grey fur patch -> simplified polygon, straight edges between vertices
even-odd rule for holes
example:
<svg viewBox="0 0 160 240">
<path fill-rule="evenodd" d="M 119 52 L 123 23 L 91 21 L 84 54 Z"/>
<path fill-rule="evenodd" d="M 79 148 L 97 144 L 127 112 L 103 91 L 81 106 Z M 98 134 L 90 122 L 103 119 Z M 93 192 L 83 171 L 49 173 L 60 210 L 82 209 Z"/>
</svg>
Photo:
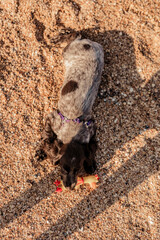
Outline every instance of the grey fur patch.
<svg viewBox="0 0 160 240">
<path fill-rule="evenodd" d="M 69 44 L 65 51 L 63 55 L 64 59 L 65 70 L 65 74 L 62 89 L 64 92 L 63 88 L 69 81 L 74 81 L 78 83 L 78 89 L 67 94 L 63 95 L 62 91 L 60 98 L 58 102 L 58 108 L 61 113 L 69 119 L 74 119 L 82 115 L 85 116 L 91 114 L 92 109 L 98 90 L 99 85 L 101 80 L 101 74 L 103 69 L 104 61 L 104 56 L 103 49 L 101 45 L 88 39 L 81 39 L 77 38 Z"/>
<path fill-rule="evenodd" d="M 61 93 L 62 95 L 63 96 L 71 92 L 74 92 L 78 87 L 78 83 L 74 81 L 73 82 L 72 80 L 68 82 L 63 88 Z"/>
</svg>

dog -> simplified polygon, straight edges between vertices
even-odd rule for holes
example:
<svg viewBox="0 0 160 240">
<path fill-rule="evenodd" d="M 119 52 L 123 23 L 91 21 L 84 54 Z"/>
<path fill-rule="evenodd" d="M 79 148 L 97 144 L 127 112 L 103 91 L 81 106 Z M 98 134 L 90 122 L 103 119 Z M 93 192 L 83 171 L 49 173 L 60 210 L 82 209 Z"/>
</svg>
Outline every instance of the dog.
<svg viewBox="0 0 160 240">
<path fill-rule="evenodd" d="M 104 56 L 103 49 L 101 45 L 88 39 L 82 39 L 78 37 L 71 42 L 64 48 L 63 53 L 65 72 L 64 81 L 62 86 L 58 103 L 58 110 L 55 110 L 47 116 L 39 150 L 36 155 L 41 160 L 46 157 L 48 157 L 52 159 L 56 165 L 60 164 L 61 168 L 62 178 L 65 186 L 73 189 L 76 184 L 77 177 L 84 172 L 89 173 L 93 173 L 96 167 L 94 159 L 94 154 L 96 149 L 95 136 L 96 128 L 92 114 L 92 109 L 98 90 L 101 80 L 101 76 L 104 64 Z"/>
</svg>

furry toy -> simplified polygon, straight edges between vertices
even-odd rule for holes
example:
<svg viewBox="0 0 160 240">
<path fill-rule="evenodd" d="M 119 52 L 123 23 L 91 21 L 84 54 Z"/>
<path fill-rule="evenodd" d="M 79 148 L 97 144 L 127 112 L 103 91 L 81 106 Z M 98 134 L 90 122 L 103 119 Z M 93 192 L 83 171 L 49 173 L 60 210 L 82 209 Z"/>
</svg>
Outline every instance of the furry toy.
<svg viewBox="0 0 160 240">
<path fill-rule="evenodd" d="M 89 175 L 91 176 L 82 177 L 78 177 L 77 183 L 75 187 L 75 189 L 78 189 L 80 185 L 82 185 L 88 183 L 92 189 L 95 189 L 96 187 L 96 183 L 97 183 L 99 179 L 98 175 Z M 56 192 L 61 192 L 65 190 L 66 190 L 65 185 L 64 187 L 63 181 L 56 180 L 54 183 L 57 187 Z"/>
</svg>

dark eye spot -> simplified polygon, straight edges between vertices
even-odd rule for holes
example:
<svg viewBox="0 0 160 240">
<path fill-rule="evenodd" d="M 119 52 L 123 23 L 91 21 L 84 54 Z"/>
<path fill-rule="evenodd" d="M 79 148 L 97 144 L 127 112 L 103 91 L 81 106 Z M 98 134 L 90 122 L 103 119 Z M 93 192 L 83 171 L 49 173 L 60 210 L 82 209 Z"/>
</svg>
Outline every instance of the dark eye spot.
<svg viewBox="0 0 160 240">
<path fill-rule="evenodd" d="M 78 83 L 74 81 L 70 81 L 63 87 L 62 92 L 62 96 L 63 96 L 71 92 L 74 92 L 78 87 Z"/>
<path fill-rule="evenodd" d="M 86 50 L 90 49 L 91 46 L 88 44 L 84 44 L 83 46 Z"/>
</svg>

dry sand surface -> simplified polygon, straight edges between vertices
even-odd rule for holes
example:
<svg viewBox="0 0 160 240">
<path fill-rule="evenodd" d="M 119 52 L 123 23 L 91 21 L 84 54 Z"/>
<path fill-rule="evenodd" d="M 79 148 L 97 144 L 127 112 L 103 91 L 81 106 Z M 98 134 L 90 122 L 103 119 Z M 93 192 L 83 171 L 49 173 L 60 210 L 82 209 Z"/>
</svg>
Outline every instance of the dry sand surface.
<svg viewBox="0 0 160 240">
<path fill-rule="evenodd" d="M 0 146 L 0 239 L 4 240 L 13 239 L 18 240 L 43 239 L 80 239 L 135 240 L 139 239 L 152 240 L 160 240 L 160 176 L 158 175 L 160 155 L 160 38 L 160 0 L 137 0 L 133 1 L 107 0 L 0 0 L 0 125 L 1 129 Z M 56 195 L 54 182 L 60 175 L 59 169 L 48 159 L 40 163 L 36 168 L 33 164 L 33 159 L 43 128 L 45 116 L 57 107 L 58 98 L 64 75 L 62 51 L 71 35 L 79 31 L 82 36 L 98 42 L 103 46 L 105 54 L 105 64 L 100 88 L 93 111 L 97 124 L 97 140 L 99 146 L 96 157 L 98 168 L 96 173 L 100 176 L 100 180 L 95 190 L 90 189 L 87 185 L 76 191 L 67 191 Z"/>
</svg>

